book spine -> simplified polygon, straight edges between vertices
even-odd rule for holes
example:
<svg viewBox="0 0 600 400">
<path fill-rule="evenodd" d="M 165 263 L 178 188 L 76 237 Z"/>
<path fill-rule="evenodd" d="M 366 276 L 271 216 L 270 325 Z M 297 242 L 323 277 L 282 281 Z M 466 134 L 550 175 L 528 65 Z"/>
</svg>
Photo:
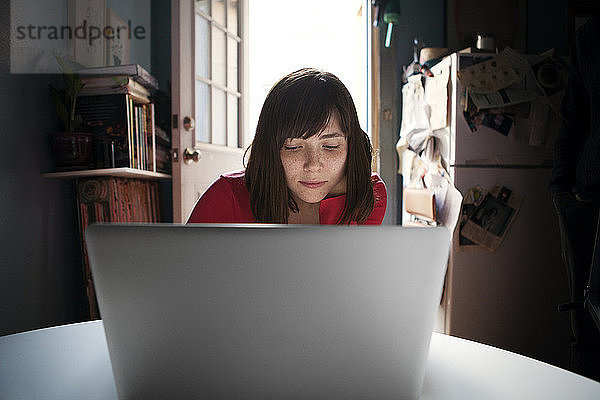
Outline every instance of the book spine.
<svg viewBox="0 0 600 400">
<path fill-rule="evenodd" d="M 109 205 L 111 218 L 110 221 L 113 222 L 119 222 L 120 208 L 119 210 L 120 204 L 120 200 L 118 194 L 116 190 L 115 179 L 109 179 L 107 184 L 109 195 Z"/>
<path fill-rule="evenodd" d="M 149 118 L 148 119 L 148 128 L 147 126 L 149 138 L 148 140 L 149 144 L 149 162 L 150 166 L 149 170 L 156 172 L 156 140 L 155 123 L 154 104 L 150 103 L 148 107 Z"/>
<path fill-rule="evenodd" d="M 153 182 L 152 185 L 152 189 L 151 193 L 153 198 L 153 203 L 152 201 L 154 212 L 154 220 L 155 222 L 159 222 L 161 221 L 159 197 L 159 189 L 158 182 Z"/>
<path fill-rule="evenodd" d="M 146 185 L 145 196 L 147 207 L 148 222 L 156 222 L 154 218 L 153 207 L 152 199 L 152 195 L 151 195 L 153 187 L 152 182 L 148 181 Z"/>
<path fill-rule="evenodd" d="M 153 171 L 153 161 L 152 157 L 153 145 L 152 141 L 151 120 L 151 113 L 150 109 L 151 107 L 151 103 L 146 105 L 144 114 L 145 116 L 145 122 L 144 127 L 147 150 L 147 168 L 149 171 Z"/>
<path fill-rule="evenodd" d="M 136 105 L 137 113 L 137 119 L 136 123 L 137 123 L 138 136 L 139 158 L 139 168 L 141 169 L 145 169 L 144 166 L 144 142 L 142 138 L 143 133 L 141 129 L 141 122 L 143 118 L 142 114 L 142 110 L 140 105 Z"/>
<path fill-rule="evenodd" d="M 132 142 L 132 155 L 131 164 L 132 162 L 131 168 L 137 168 L 137 143 L 136 139 L 137 131 L 136 123 L 135 104 L 132 97 L 129 95 L 131 107 L 131 114 L 132 136 L 131 138 Z"/>
<path fill-rule="evenodd" d="M 148 167 L 149 167 L 148 152 L 149 149 L 147 137 L 147 114 L 146 110 L 148 109 L 147 105 L 143 105 L 141 108 L 142 120 L 141 124 L 142 130 L 142 141 L 144 148 L 144 170 L 149 170 Z"/>
<path fill-rule="evenodd" d="M 141 211 L 141 207 L 139 201 L 138 191 L 137 187 L 139 186 L 139 181 L 129 180 L 129 186 L 130 198 L 132 210 L 133 218 L 132 222 L 143 222 Z"/>
<path fill-rule="evenodd" d="M 145 140 L 147 151 L 146 157 L 147 163 L 147 170 L 151 171 L 153 170 L 152 149 L 152 138 L 150 126 L 151 117 L 150 112 L 150 103 L 144 107 L 144 126 Z"/>
<path fill-rule="evenodd" d="M 140 113 L 140 141 L 142 149 L 142 166 L 144 170 L 147 170 L 147 142 L 146 138 L 145 119 L 145 108 L 143 105 L 139 107 Z"/>
<path fill-rule="evenodd" d="M 133 133 L 132 116 L 132 104 L 131 100 L 129 96 L 125 96 L 125 100 L 127 113 L 127 132 L 128 154 L 128 167 L 133 168 L 132 162 L 133 158 L 133 141 L 132 137 Z"/>
<path fill-rule="evenodd" d="M 105 217 L 105 209 L 103 204 L 99 203 L 95 203 L 94 206 L 95 222 L 107 222 L 106 218 Z"/>
<path fill-rule="evenodd" d="M 134 107 L 134 132 L 135 132 L 134 139 L 134 168 L 139 168 L 139 133 L 138 112 L 138 108 L 135 104 Z"/>
<path fill-rule="evenodd" d="M 143 222 L 151 222 L 151 218 L 149 210 L 150 210 L 147 193 L 148 193 L 148 181 L 144 182 L 140 182 L 140 185 L 138 193 L 138 198 L 141 204 L 142 208 Z"/>
<path fill-rule="evenodd" d="M 143 118 L 142 107 L 138 105 L 137 108 L 138 118 L 137 122 L 138 130 L 138 135 L 139 157 L 139 169 L 145 169 L 144 157 L 145 149 L 144 145 L 145 141 L 143 135 L 142 124 Z"/>
<path fill-rule="evenodd" d="M 154 103 L 151 103 L 151 125 L 152 147 L 153 170 L 153 171 L 157 173 L 156 154 L 156 148 L 157 144 L 156 139 L 156 123 L 155 108 Z"/>
</svg>

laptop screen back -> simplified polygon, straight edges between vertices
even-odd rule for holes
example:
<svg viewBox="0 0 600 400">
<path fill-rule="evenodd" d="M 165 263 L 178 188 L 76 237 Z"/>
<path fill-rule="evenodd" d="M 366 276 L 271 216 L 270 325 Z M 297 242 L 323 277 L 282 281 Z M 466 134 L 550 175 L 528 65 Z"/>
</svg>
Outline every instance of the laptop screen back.
<svg viewBox="0 0 600 400">
<path fill-rule="evenodd" d="M 252 225 L 243 226 L 97 225 L 89 227 L 85 236 L 119 396 L 124 399 L 153 398 L 270 399 L 382 399 L 417 398 L 421 389 L 430 336 L 440 298 L 448 252 L 449 236 L 447 230 L 439 228 L 287 226 Z"/>
</svg>

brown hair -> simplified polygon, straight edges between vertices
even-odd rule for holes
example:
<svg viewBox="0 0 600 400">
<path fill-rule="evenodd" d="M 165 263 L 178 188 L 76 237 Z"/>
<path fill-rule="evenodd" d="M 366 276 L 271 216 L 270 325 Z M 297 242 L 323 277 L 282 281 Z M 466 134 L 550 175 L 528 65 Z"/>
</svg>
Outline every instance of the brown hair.
<svg viewBox="0 0 600 400">
<path fill-rule="evenodd" d="M 371 176 L 372 149 L 368 136 L 360 127 L 354 103 L 349 92 L 342 82 L 334 74 L 310 68 L 304 68 L 289 74 L 276 83 L 267 95 L 260 114 L 246 169 L 246 185 L 250 193 L 250 200 L 252 211 L 258 222 L 273 223 L 287 223 L 289 209 L 297 212 L 298 208 L 287 186 L 284 169 L 280 157 L 280 150 L 288 138 L 308 138 L 318 133 L 327 126 L 332 116 L 337 115 L 340 126 L 347 140 L 348 152 L 346 163 L 346 195 L 345 206 L 337 224 L 348 224 L 353 221 L 364 222 L 372 212 L 374 205 L 374 197 Z"/>
</svg>

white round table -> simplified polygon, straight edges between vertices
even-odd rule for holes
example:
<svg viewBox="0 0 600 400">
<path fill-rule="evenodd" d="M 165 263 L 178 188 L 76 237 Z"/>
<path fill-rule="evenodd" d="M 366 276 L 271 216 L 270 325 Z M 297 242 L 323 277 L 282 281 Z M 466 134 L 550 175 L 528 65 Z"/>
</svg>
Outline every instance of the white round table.
<svg viewBox="0 0 600 400">
<path fill-rule="evenodd" d="M 114 382 L 102 321 L 93 321 L 43 329 L 0 337 L 0 399 L 54 399 L 67 400 L 72 399 L 109 400 L 118 399 Z M 559 368 L 513 353 L 460 338 L 433 333 L 421 400 L 509 399 L 586 400 L 600 399 L 600 383 L 588 379 Z"/>
</svg>

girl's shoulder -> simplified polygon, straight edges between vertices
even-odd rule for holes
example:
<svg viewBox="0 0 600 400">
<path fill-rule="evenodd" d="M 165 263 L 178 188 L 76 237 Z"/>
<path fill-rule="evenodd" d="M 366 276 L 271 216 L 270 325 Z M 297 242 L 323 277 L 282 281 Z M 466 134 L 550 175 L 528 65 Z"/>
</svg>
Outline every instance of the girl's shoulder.
<svg viewBox="0 0 600 400">
<path fill-rule="evenodd" d="M 244 181 L 245 179 L 245 169 L 241 169 L 241 170 L 234 171 L 222 174 L 220 177 L 226 179 L 224 180 L 233 181 Z"/>
<path fill-rule="evenodd" d="M 374 184 L 380 183 L 384 184 L 383 180 L 381 178 L 377 173 L 373 172 L 371 174 L 371 180 L 373 183 Z"/>
<path fill-rule="evenodd" d="M 223 174 L 211 184 L 211 185 L 200 198 L 196 204 L 187 223 L 210 223 L 233 222 L 252 222 L 252 214 L 250 209 L 249 194 L 245 186 L 244 171 L 236 171 Z"/>
<path fill-rule="evenodd" d="M 241 190 L 247 191 L 245 181 L 245 170 L 239 170 L 230 172 L 222 174 L 217 181 L 220 181 L 221 184 L 225 184 L 229 186 L 234 192 Z"/>
<path fill-rule="evenodd" d="M 371 180 L 373 185 L 373 189 L 375 196 L 376 202 L 379 201 L 388 199 L 387 198 L 387 191 L 385 183 L 377 173 L 372 173 L 371 176 Z"/>
</svg>

